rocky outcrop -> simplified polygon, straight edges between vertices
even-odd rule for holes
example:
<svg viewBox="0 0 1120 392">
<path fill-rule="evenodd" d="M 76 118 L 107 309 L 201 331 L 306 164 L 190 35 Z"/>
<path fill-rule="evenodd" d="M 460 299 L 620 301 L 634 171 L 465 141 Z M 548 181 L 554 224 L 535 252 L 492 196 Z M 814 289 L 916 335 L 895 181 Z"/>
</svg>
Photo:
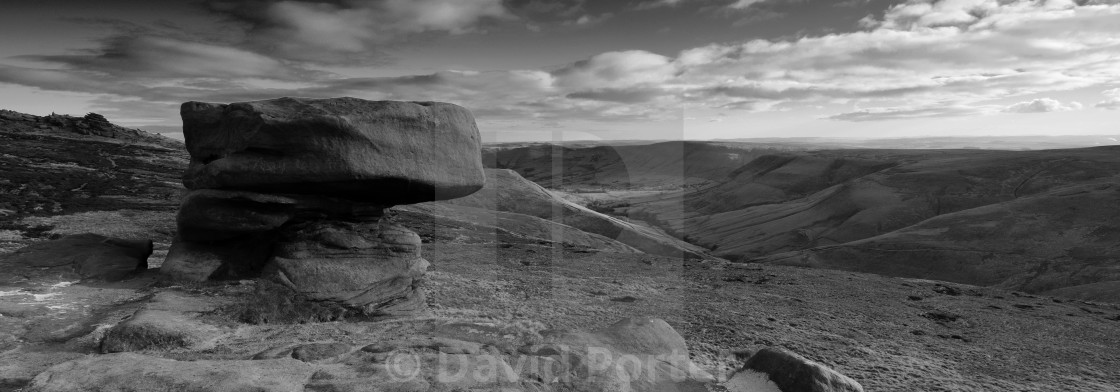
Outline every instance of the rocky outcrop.
<svg viewBox="0 0 1120 392">
<path fill-rule="evenodd" d="M 311 301 L 328 301 L 365 314 L 402 314 L 420 309 L 425 303 L 419 287 L 428 265 L 420 255 L 420 237 L 391 221 L 384 209 L 396 205 L 463 197 L 481 188 L 485 180 L 479 153 L 480 137 L 470 112 L 456 105 L 431 102 L 376 102 L 350 98 L 322 99 L 282 98 L 229 105 L 189 102 L 182 106 L 185 139 L 192 161 L 182 180 L 189 189 L 177 216 L 178 236 L 160 270 L 172 279 L 194 281 L 265 276 L 287 287 L 296 295 Z"/>
<path fill-rule="evenodd" d="M 135 240 L 112 238 L 89 233 L 67 236 L 53 241 L 43 242 L 30 245 L 0 259 L 0 268 L 4 268 L 5 273 L 0 276 L 0 283 L 11 284 L 24 280 L 50 277 L 62 280 L 93 280 L 118 281 L 143 270 L 147 269 L 147 259 L 153 251 L 153 243 L 149 240 Z"/>
</svg>

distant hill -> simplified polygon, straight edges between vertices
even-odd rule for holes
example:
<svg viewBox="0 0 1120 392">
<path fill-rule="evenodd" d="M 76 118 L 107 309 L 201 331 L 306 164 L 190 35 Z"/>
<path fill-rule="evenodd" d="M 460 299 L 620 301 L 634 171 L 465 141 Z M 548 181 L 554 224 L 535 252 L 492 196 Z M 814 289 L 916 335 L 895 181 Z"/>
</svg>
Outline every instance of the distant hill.
<svg viewBox="0 0 1120 392">
<path fill-rule="evenodd" d="M 1037 135 L 1015 136 L 951 136 L 929 137 L 875 138 L 834 137 L 775 137 L 718 139 L 695 142 L 721 145 L 744 149 L 811 150 L 844 149 L 980 149 L 1003 150 L 1031 150 L 1077 148 L 1113 145 L 1120 145 L 1120 133 L 1112 135 L 1071 135 L 1053 136 Z M 513 142 L 489 143 L 485 146 L 494 149 L 509 149 L 552 146 L 560 146 L 570 149 L 579 149 L 599 147 L 643 146 L 670 142 L 665 140 L 576 140 L 553 142 Z"/>
<path fill-rule="evenodd" d="M 486 185 L 482 190 L 463 198 L 396 208 L 400 210 L 425 213 L 444 219 L 490 226 L 502 232 L 551 240 L 555 238 L 564 242 L 599 249 L 631 252 L 636 251 L 655 255 L 693 259 L 705 258 L 704 249 L 677 239 L 655 229 L 635 224 L 591 210 L 558 197 L 542 187 L 523 178 L 511 170 L 486 169 Z M 559 236 L 553 237 L 557 230 L 562 230 Z"/>
<path fill-rule="evenodd" d="M 875 138 L 841 138 L 819 137 L 787 138 L 749 138 L 712 140 L 714 142 L 727 142 L 782 146 L 792 148 L 819 149 L 976 149 L 999 150 L 1033 150 L 1077 148 L 1116 145 L 1120 145 L 1120 134 L 1112 135 L 1010 136 L 959 136 L 937 137 Z"/>
</svg>

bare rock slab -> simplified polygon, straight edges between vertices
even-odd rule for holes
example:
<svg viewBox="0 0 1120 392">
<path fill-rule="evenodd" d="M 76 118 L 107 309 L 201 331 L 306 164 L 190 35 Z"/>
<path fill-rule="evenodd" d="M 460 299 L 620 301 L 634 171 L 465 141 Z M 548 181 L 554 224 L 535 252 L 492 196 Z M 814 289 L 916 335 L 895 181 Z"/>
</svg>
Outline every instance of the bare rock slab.
<svg viewBox="0 0 1120 392">
<path fill-rule="evenodd" d="M 601 390 L 636 391 L 686 391 L 703 392 L 708 390 L 707 386 L 715 381 L 715 377 L 700 368 L 690 360 L 687 346 L 684 338 L 663 320 L 644 317 L 625 318 L 608 327 L 594 332 L 570 332 L 548 337 L 546 344 L 525 346 L 517 350 L 528 356 L 551 358 L 556 360 L 556 366 L 546 369 L 546 373 L 562 384 L 556 389 L 565 390 L 596 391 Z"/>
<path fill-rule="evenodd" d="M 67 236 L 56 240 L 38 243 L 23 248 L 12 254 L 0 258 L 0 267 L 6 271 L 0 275 L 0 283 L 10 284 L 28 280 L 36 280 L 49 278 L 55 280 L 93 280 L 118 281 L 147 269 L 147 259 L 153 251 L 153 244 L 151 240 L 133 240 L 113 238 L 90 233 Z"/>
<path fill-rule="evenodd" d="M 181 107 L 186 145 L 193 161 L 184 176 L 184 184 L 191 189 L 225 189 L 277 193 L 316 194 L 395 205 L 457 198 L 474 192 L 484 185 L 484 176 L 480 153 L 480 136 L 473 117 L 467 109 L 447 103 L 427 102 L 371 101 L 353 98 L 314 99 L 281 98 L 269 100 L 223 104 L 188 102 Z"/>
<path fill-rule="evenodd" d="M 26 390 L 30 392 L 54 392 L 99 390 L 106 391 L 200 391 L 278 391 L 301 392 L 315 370 L 311 365 L 294 359 L 222 361 L 215 360 L 179 361 L 131 353 L 122 353 L 87 357 L 57 365 L 36 376 Z"/>
<path fill-rule="evenodd" d="M 125 321 L 115 326 L 108 331 L 101 343 L 102 353 L 126 352 L 146 350 L 199 349 L 212 346 L 224 333 L 221 329 L 198 320 L 196 316 L 200 313 L 211 311 L 218 307 L 218 304 L 172 292 L 159 292 L 147 304 Z"/>
<path fill-rule="evenodd" d="M 783 349 L 769 348 L 764 348 L 750 357 L 744 365 L 744 368 L 763 373 L 784 392 L 863 392 L 862 386 L 854 380 L 816 362 L 807 359 L 795 353 Z"/>
</svg>

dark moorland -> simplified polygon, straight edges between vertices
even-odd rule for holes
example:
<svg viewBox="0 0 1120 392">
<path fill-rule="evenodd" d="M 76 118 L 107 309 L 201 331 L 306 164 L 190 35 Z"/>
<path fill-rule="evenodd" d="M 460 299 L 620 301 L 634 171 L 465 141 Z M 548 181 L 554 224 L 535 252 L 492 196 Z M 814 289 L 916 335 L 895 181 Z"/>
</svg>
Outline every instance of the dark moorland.
<svg viewBox="0 0 1120 392">
<path fill-rule="evenodd" d="M 99 379 L 126 380 L 130 368 L 204 378 L 220 371 L 203 364 L 242 361 L 244 374 L 293 390 L 364 390 L 376 373 L 376 345 L 407 335 L 483 339 L 463 325 L 487 325 L 495 351 L 510 358 L 518 353 L 512 342 L 531 343 L 553 329 L 598 329 L 631 315 L 662 318 L 686 339 L 694 363 L 718 376 L 737 365 L 733 351 L 782 346 L 849 376 L 869 391 L 1120 391 L 1120 225 L 1120 147 L 1027 151 L 967 150 L 819 149 L 733 141 L 578 147 L 533 146 L 485 149 L 486 186 L 465 198 L 393 207 L 392 221 L 417 233 L 429 266 L 424 287 L 429 313 L 417 323 L 299 313 L 278 321 L 253 294 L 270 290 L 252 279 L 177 285 L 161 284 L 156 273 L 172 241 L 187 155 L 180 142 L 77 117 L 38 117 L 3 111 L 0 122 L 0 259 L 21 247 L 66 235 L 88 232 L 155 242 L 148 271 L 123 282 L 103 283 L 27 279 L 0 284 L 0 390 L 20 390 L 48 368 L 72 360 L 96 360 L 104 348 L 107 331 L 133 317 L 155 317 L 193 339 L 113 355 Z M 8 276 L 33 276 L 33 271 L 8 270 Z M 280 356 L 299 359 L 271 369 Z M 709 390 L 739 390 L 717 382 Z M 462 391 L 486 386 L 458 385 Z"/>
</svg>

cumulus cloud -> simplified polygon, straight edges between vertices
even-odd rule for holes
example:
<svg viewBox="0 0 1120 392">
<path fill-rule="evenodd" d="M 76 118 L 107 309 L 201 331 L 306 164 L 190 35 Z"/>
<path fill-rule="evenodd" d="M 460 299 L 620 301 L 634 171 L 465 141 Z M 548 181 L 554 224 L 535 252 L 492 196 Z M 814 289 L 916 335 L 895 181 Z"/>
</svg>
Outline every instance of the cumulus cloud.
<svg viewBox="0 0 1120 392">
<path fill-rule="evenodd" d="M 1115 89 L 1106 90 L 1101 93 L 1106 96 L 1106 99 L 1097 103 L 1095 107 L 1112 110 L 1120 110 L 1120 88 L 1113 88 Z"/>
<path fill-rule="evenodd" d="M 1088 87 L 1120 79 L 1120 68 L 1114 67 L 1114 58 L 1120 54 L 1120 6 L 1099 4 L 1082 6 L 1066 1 L 913 0 L 890 8 L 864 31 L 787 40 L 755 40 L 739 44 L 715 44 L 683 51 L 675 60 L 682 68 L 681 80 L 696 88 L 690 89 L 688 99 L 725 102 L 743 98 L 806 103 L 839 101 L 874 102 L 902 101 L 921 110 L 859 112 L 835 119 L 896 118 L 913 114 L 968 115 L 977 111 L 961 110 L 967 103 L 1031 94 Z M 937 110 L 929 109 L 947 101 L 958 102 L 953 106 Z"/>
<path fill-rule="evenodd" d="M 1010 113 L 1040 113 L 1078 110 L 1082 109 L 1083 105 L 1077 101 L 1071 102 L 1067 105 L 1053 99 L 1047 98 L 1042 98 L 1029 101 L 1020 102 L 1007 107 L 1002 111 Z"/>
<path fill-rule="evenodd" d="M 559 87 L 575 90 L 610 88 L 624 88 L 645 85 L 665 84 L 675 77 L 678 71 L 677 66 L 671 58 L 646 51 L 632 50 L 630 51 L 610 52 L 599 54 L 588 59 L 576 62 L 553 72 Z"/>
</svg>

